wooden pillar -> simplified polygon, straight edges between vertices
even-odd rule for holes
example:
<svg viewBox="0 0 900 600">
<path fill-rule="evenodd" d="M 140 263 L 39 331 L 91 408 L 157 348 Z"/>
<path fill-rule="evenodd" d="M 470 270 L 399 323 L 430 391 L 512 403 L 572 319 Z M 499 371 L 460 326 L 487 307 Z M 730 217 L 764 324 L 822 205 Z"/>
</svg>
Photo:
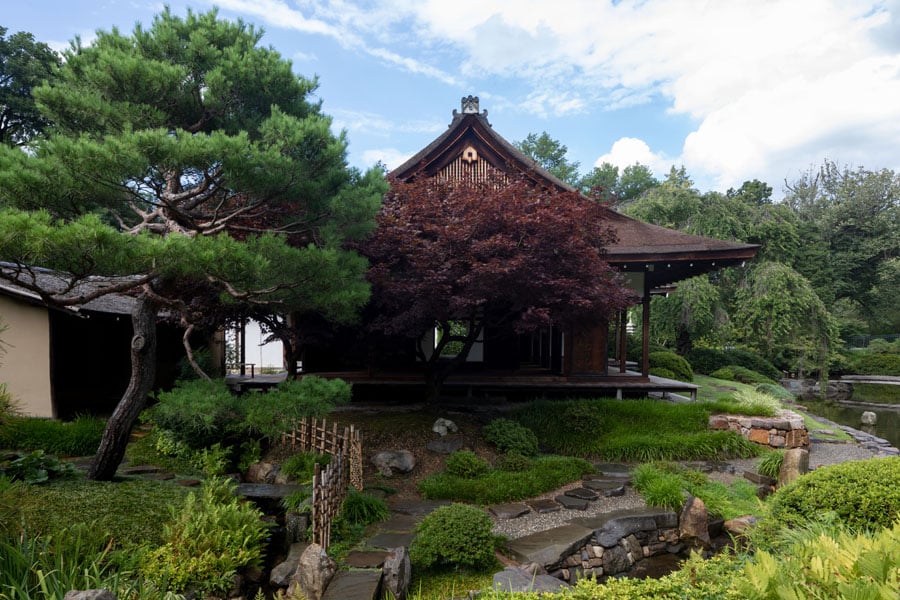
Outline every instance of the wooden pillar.
<svg viewBox="0 0 900 600">
<path fill-rule="evenodd" d="M 642 376 L 649 377 L 649 351 L 650 329 L 650 299 L 649 284 L 645 284 L 645 288 L 644 295 L 642 299 L 642 361 L 641 370 Z"/>
<path fill-rule="evenodd" d="M 619 344 L 618 352 L 619 354 L 619 372 L 623 374 L 626 372 L 627 352 L 627 332 L 626 328 L 627 324 L 627 310 L 621 310 L 617 320 L 617 337 Z"/>
</svg>

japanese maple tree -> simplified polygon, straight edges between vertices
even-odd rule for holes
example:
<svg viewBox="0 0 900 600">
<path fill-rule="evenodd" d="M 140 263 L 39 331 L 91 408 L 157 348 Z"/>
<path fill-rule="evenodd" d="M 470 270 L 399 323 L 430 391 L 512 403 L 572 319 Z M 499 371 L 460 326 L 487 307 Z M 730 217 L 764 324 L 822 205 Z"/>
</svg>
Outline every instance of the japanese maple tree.
<svg viewBox="0 0 900 600">
<path fill-rule="evenodd" d="M 540 187 L 526 181 L 448 182 L 420 180 L 409 183 L 395 182 L 384 200 L 374 235 L 362 247 L 370 262 L 369 277 L 375 316 L 370 327 L 388 336 L 403 336 L 418 340 L 433 327 L 438 331 L 434 349 L 416 342 L 416 353 L 424 367 L 428 399 L 434 401 L 445 378 L 463 362 L 485 327 L 507 327 L 518 334 L 533 331 L 552 325 L 567 328 L 594 325 L 633 302 L 633 296 L 604 258 L 604 247 L 614 240 L 614 233 L 605 220 L 606 207 L 579 194 Z M 462 348 L 453 358 L 442 358 L 442 350 L 452 342 Z"/>
</svg>

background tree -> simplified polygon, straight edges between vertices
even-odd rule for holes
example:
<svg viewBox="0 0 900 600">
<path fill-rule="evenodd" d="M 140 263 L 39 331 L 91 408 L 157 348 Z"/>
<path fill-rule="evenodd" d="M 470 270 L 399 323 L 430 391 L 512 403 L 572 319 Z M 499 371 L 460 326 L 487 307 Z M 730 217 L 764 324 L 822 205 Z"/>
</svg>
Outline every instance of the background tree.
<svg viewBox="0 0 900 600">
<path fill-rule="evenodd" d="M 31 94 L 32 89 L 51 77 L 60 63 L 60 57 L 46 44 L 35 41 L 31 33 L 19 32 L 7 37 L 7 28 L 0 26 L 0 145 L 14 146 L 26 144 L 32 137 L 40 133 L 49 125 L 49 121 L 37 108 Z"/>
<path fill-rule="evenodd" d="M 567 184 L 577 186 L 579 178 L 579 162 L 570 160 L 566 157 L 567 147 L 549 136 L 546 131 L 539 134 L 529 133 L 525 139 L 513 144 L 522 152 L 533 159 L 540 166 Z"/>
<path fill-rule="evenodd" d="M 620 175 L 618 167 L 607 162 L 603 162 L 599 167 L 595 167 L 587 174 L 580 179 L 578 186 L 585 193 L 598 189 L 601 191 L 601 199 L 622 203 L 626 203 L 638 198 L 645 192 L 659 185 L 659 181 L 655 177 L 648 166 L 637 163 L 625 167 Z"/>
<path fill-rule="evenodd" d="M 346 239 L 360 237 L 372 227 L 384 184 L 378 173 L 364 176 L 346 168 L 346 139 L 330 132 L 331 121 L 308 98 L 317 82 L 293 75 L 290 64 L 273 50 L 258 46 L 262 33 L 242 22 L 219 21 L 215 11 L 178 18 L 166 10 L 146 30 L 138 24 L 131 36 L 101 31 L 92 47 L 75 46 L 67 52 L 58 77 L 33 91 L 43 116 L 55 123 L 53 133 L 34 142 L 32 152 L 0 147 L 0 258 L 15 265 L 0 274 L 41 295 L 51 305 L 76 305 L 104 293 L 127 292 L 135 296 L 132 382 L 109 421 L 89 476 L 110 479 L 122 457 L 129 432 L 152 382 L 154 322 L 159 306 L 176 315 L 188 334 L 211 315 L 240 310 L 242 305 L 317 312 L 336 320 L 351 320 L 368 296 L 364 259 L 342 247 Z M 62 289 L 42 289 L 30 275 L 34 264 L 64 271 L 68 285 Z M 113 276 L 106 288 L 82 286 L 93 275 Z"/>
<path fill-rule="evenodd" d="M 520 181 L 508 185 L 418 182 L 410 184 L 396 183 L 384 203 L 375 233 L 362 248 L 371 263 L 369 278 L 373 286 L 374 330 L 390 336 L 400 336 L 415 342 L 417 355 L 424 367 L 428 400 L 436 400 L 441 383 L 466 357 L 483 330 L 506 329 L 520 334 L 552 325 L 570 327 L 597 324 L 606 316 L 626 307 L 633 298 L 603 257 L 603 249 L 614 237 L 605 220 L 603 207 L 578 193 L 544 190 Z M 421 337 L 436 327 L 438 334 L 435 348 L 422 348 Z M 453 359 L 441 358 L 443 349 L 451 342 L 460 345 Z"/>
</svg>

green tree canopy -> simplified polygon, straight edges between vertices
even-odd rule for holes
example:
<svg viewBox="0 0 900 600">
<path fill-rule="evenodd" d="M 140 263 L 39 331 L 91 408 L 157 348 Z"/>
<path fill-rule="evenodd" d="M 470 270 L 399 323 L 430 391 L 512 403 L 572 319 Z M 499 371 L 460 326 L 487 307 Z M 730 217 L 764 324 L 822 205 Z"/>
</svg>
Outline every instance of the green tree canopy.
<svg viewBox="0 0 900 600">
<path fill-rule="evenodd" d="M 32 89 L 51 77 L 60 61 L 59 56 L 46 44 L 35 41 L 31 33 L 19 32 L 7 37 L 7 28 L 0 26 L 0 145 L 15 146 L 25 144 L 35 135 L 43 131 L 50 123 L 48 117 L 39 111 L 32 97 Z"/>
<path fill-rule="evenodd" d="M 568 148 L 557 140 L 551 138 L 547 132 L 543 132 L 539 135 L 532 133 L 528 134 L 525 139 L 513 144 L 522 152 L 533 159 L 541 167 L 545 169 L 562 181 L 573 186 L 578 183 L 579 175 L 578 171 L 580 164 L 576 161 L 572 162 L 566 156 Z"/>
<path fill-rule="evenodd" d="M 385 185 L 379 170 L 362 175 L 346 167 L 346 137 L 331 133 L 331 121 L 309 97 L 317 82 L 292 74 L 291 65 L 273 50 L 259 46 L 262 32 L 243 23 L 218 20 L 216 11 L 176 17 L 167 8 L 147 30 L 138 24 L 131 35 L 101 31 L 92 47 L 72 46 L 57 77 L 33 91 L 43 115 L 55 123 L 53 133 L 34 142 L 32 152 L 0 147 L 0 259 L 17 265 L 1 275 L 35 291 L 51 303 L 77 303 L 78 295 L 39 288 L 28 276 L 29 266 L 45 266 L 66 272 L 74 285 L 92 275 L 118 276 L 111 292 L 131 287 L 143 304 L 167 307 L 189 331 L 197 324 L 245 305 L 265 304 L 278 311 L 301 310 L 319 312 L 334 320 L 351 320 L 368 296 L 364 260 L 342 247 L 345 240 L 361 237 L 371 230 Z M 111 420 L 100 453 L 91 474 L 102 479 L 112 475 L 124 449 L 122 433 L 129 431 L 153 374 L 133 368 L 132 386 Z"/>
</svg>

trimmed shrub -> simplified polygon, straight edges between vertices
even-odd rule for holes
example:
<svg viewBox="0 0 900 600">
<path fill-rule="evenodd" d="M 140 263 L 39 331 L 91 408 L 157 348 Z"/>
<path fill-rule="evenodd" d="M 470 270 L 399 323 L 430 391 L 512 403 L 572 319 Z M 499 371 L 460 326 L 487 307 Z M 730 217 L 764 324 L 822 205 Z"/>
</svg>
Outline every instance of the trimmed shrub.
<svg viewBox="0 0 900 600">
<path fill-rule="evenodd" d="M 900 354 L 863 354 L 853 359 L 853 367 L 856 374 L 863 375 L 873 375 L 900 376 Z"/>
<path fill-rule="evenodd" d="M 474 478 L 486 473 L 490 470 L 490 466 L 487 461 L 478 456 L 473 452 L 466 450 L 462 450 L 451 453 L 446 460 L 446 472 L 457 477 L 468 478 Z"/>
<path fill-rule="evenodd" d="M 763 375 L 741 366 L 737 365 L 729 365 L 713 372 L 711 376 L 716 378 L 739 382 L 751 385 L 756 384 L 774 384 L 774 381 Z"/>
<path fill-rule="evenodd" d="M 525 456 L 534 456 L 538 454 L 538 440 L 534 432 L 527 427 L 517 422 L 508 419 L 500 418 L 493 421 L 483 428 L 482 433 L 485 440 L 495 445 L 503 452 L 516 452 Z"/>
<path fill-rule="evenodd" d="M 695 372 L 710 375 L 720 368 L 730 365 L 737 365 L 759 373 L 772 380 L 778 381 L 783 374 L 770 362 L 750 351 L 741 349 L 720 350 L 708 348 L 695 348 L 685 356 L 693 368 Z"/>
<path fill-rule="evenodd" d="M 417 534 L 410 549 L 410 557 L 415 566 L 426 569 L 440 567 L 457 568 L 461 567 L 479 570 L 493 567 L 496 560 L 494 554 L 494 539 L 492 533 L 493 524 L 491 518 L 482 510 L 473 506 L 462 504 L 453 504 L 438 508 L 423 519 L 417 527 Z"/>
<path fill-rule="evenodd" d="M 652 352 L 648 355 L 651 368 L 656 368 L 667 369 L 672 372 L 677 380 L 682 381 L 689 382 L 693 381 L 693 371 L 690 364 L 687 360 L 673 352 L 662 351 L 664 352 Z"/>
<path fill-rule="evenodd" d="M 506 452 L 500 459 L 498 467 L 503 471 L 512 472 L 524 472 L 531 468 L 533 464 L 533 460 L 517 452 Z"/>
<path fill-rule="evenodd" d="M 772 380 L 776 381 L 782 379 L 783 373 L 769 361 L 757 354 L 751 351 L 743 349 L 730 349 L 725 351 L 730 359 L 729 364 L 734 364 L 751 370 L 763 375 Z"/>
<path fill-rule="evenodd" d="M 842 463 L 821 467 L 778 490 L 773 496 L 770 502 L 772 517 L 781 524 L 792 527 L 816 520 L 831 514 L 851 528 L 864 529 L 890 527 L 900 512 L 900 457 L 888 457 Z"/>
<path fill-rule="evenodd" d="M 685 355 L 686 360 L 688 360 L 695 372 L 707 375 L 711 375 L 714 371 L 731 363 L 728 355 L 726 351 L 709 348 L 695 348 Z"/>
<path fill-rule="evenodd" d="M 669 369 L 665 368 L 658 367 L 654 367 L 649 370 L 650 375 L 651 375 L 668 379 L 678 379 L 675 373 Z"/>
</svg>

